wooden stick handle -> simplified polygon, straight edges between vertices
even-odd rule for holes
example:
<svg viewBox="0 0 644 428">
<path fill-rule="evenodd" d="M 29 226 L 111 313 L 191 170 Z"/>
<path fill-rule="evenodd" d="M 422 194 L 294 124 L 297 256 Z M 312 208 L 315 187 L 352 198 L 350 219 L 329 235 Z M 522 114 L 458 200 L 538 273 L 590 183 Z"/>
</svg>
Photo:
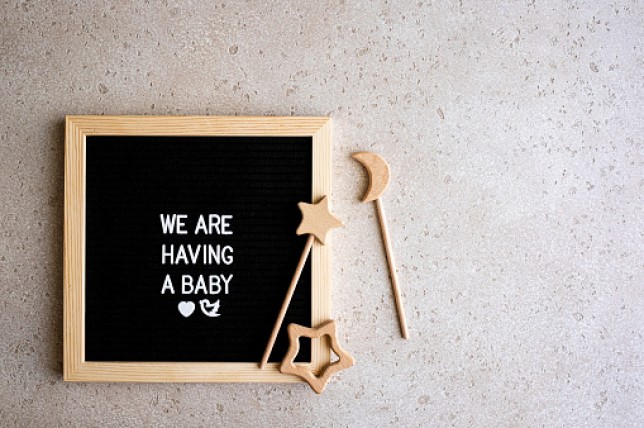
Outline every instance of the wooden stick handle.
<svg viewBox="0 0 644 428">
<path fill-rule="evenodd" d="M 377 209 L 386 255 L 392 283 L 392 287 L 396 305 L 402 337 L 407 340 L 408 336 L 408 331 L 406 322 L 405 313 L 400 293 L 392 247 L 391 246 L 389 234 L 386 222 L 386 217 L 384 212 L 384 208 L 380 197 L 375 200 Z"/>
<path fill-rule="evenodd" d="M 264 369 L 274 346 L 278 334 L 284 319 L 286 313 L 305 264 L 308 257 L 315 238 L 313 234 L 310 234 L 302 254 L 287 292 L 286 296 L 279 313 L 266 348 L 261 361 L 259 365 L 260 369 Z"/>
</svg>

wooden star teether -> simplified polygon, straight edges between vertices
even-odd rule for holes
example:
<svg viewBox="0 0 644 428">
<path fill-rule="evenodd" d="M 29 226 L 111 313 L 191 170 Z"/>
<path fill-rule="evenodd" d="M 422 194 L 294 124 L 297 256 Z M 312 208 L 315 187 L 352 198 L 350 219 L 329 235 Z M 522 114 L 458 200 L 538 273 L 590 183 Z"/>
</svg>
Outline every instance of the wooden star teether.
<svg viewBox="0 0 644 428">
<path fill-rule="evenodd" d="M 286 374 L 296 375 L 308 382 L 311 387 L 317 394 L 321 394 L 332 376 L 339 371 L 349 368 L 355 364 L 354 358 L 340 346 L 337 339 L 337 330 L 335 321 L 331 320 L 320 325 L 316 328 L 310 328 L 295 324 L 289 324 L 288 331 L 290 345 L 288 350 L 280 367 L 280 372 Z M 317 339 L 325 335 L 329 337 L 331 349 L 338 356 L 338 360 L 324 367 L 318 377 L 308 368 L 294 363 L 295 358 L 299 350 L 299 338 L 303 336 L 313 339 Z"/>
<path fill-rule="evenodd" d="M 263 369 L 267 362 L 284 319 L 287 310 L 300 277 L 306 261 L 310 253 L 315 237 L 324 245 L 327 233 L 332 229 L 342 226 L 342 222 L 329 211 L 327 195 L 325 196 L 316 204 L 299 203 L 298 206 L 302 213 L 302 220 L 296 232 L 298 235 L 309 234 L 308 238 L 294 274 L 270 337 L 259 367 Z"/>
<path fill-rule="evenodd" d="M 380 196 L 385 190 L 389 182 L 390 176 L 389 166 L 383 158 L 371 152 L 360 152 L 352 155 L 352 157 L 362 164 L 368 170 L 369 180 L 369 186 L 367 191 L 362 200 L 363 203 L 375 200 L 384 245 L 391 278 L 394 297 L 398 315 L 402 338 L 408 339 L 408 332 L 404 308 L 402 301 L 395 265 L 394 258 L 385 216 L 383 204 Z"/>
</svg>

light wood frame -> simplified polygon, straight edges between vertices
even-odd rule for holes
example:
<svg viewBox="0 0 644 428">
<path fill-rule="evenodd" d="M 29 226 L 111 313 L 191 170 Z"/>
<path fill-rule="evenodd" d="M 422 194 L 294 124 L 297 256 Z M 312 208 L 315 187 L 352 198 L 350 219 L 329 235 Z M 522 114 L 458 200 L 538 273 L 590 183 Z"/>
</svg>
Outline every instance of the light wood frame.
<svg viewBox="0 0 644 428">
<path fill-rule="evenodd" d="M 312 203 L 331 193 L 331 119 L 326 117 L 156 116 L 108 116 L 72 115 L 66 117 L 65 158 L 64 276 L 64 365 L 63 376 L 65 381 L 108 382 L 303 382 L 299 377 L 279 373 L 280 363 L 269 363 L 264 370 L 259 369 L 257 362 L 238 363 L 232 362 L 195 363 L 185 362 L 97 362 L 85 360 L 85 246 L 86 136 L 102 135 L 163 136 L 309 136 L 313 142 Z M 331 308 L 330 261 L 330 246 L 315 242 L 312 249 L 312 310 L 311 325 L 315 326 L 330 319 Z M 327 340 L 312 340 L 311 363 L 302 365 L 317 373 L 330 362 L 330 348 Z"/>
</svg>

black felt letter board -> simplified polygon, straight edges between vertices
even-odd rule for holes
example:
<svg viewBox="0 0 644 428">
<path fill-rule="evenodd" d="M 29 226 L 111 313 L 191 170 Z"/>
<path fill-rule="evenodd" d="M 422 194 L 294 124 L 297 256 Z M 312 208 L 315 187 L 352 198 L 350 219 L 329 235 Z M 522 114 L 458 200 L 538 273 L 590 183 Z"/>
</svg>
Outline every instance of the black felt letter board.
<svg viewBox="0 0 644 428">
<path fill-rule="evenodd" d="M 312 172 L 312 141 L 310 137 L 185 137 L 87 136 L 86 149 L 85 357 L 87 361 L 256 362 L 260 360 L 306 239 L 294 235 L 301 218 L 297 202 L 311 202 Z M 233 247 L 232 264 L 162 264 L 162 247 L 207 244 Z M 291 322 L 311 326 L 311 269 L 308 261 L 269 361 L 280 361 L 287 347 L 286 326 Z M 221 275 L 232 275 L 227 294 L 182 294 L 181 277 L 186 274 L 194 278 Z M 230 235 L 194 234 L 199 215 L 230 215 Z M 160 215 L 185 214 L 185 234 L 163 234 Z M 218 317 L 208 317 L 200 308 L 201 299 L 219 302 Z M 193 302 L 196 308 L 187 318 L 178 309 L 179 302 Z M 310 361 L 310 343 L 303 342 L 298 361 Z M 174 295 L 167 289 L 161 294 L 167 274 L 173 279 Z"/>
</svg>

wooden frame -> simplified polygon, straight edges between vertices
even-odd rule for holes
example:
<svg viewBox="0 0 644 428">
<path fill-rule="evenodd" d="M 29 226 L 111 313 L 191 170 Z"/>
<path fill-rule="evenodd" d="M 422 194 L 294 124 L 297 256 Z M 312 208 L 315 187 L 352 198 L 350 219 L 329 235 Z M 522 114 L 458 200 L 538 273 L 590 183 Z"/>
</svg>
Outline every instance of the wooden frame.
<svg viewBox="0 0 644 428">
<path fill-rule="evenodd" d="M 86 137 L 96 135 L 169 136 L 311 136 L 313 143 L 312 197 L 314 202 L 331 193 L 331 119 L 323 117 L 237 117 L 215 116 L 66 116 L 65 156 L 64 278 L 64 381 L 146 382 L 303 382 L 299 377 L 279 373 L 279 363 L 269 363 L 264 370 L 259 369 L 257 362 L 239 363 L 133 362 L 94 362 L 85 360 L 85 274 L 85 153 Z M 318 325 L 330 318 L 330 248 L 315 241 L 312 250 L 312 310 L 311 325 Z M 330 348 L 327 340 L 312 340 L 311 363 L 302 365 L 317 373 L 330 362 Z"/>
</svg>

